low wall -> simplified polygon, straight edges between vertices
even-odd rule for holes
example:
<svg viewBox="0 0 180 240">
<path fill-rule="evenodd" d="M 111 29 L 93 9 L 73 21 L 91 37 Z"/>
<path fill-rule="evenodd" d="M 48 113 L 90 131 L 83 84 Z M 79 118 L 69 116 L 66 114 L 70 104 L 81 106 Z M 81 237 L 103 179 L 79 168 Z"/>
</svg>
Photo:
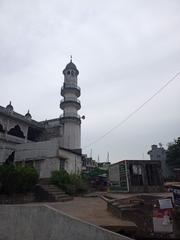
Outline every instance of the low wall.
<svg viewBox="0 0 180 240">
<path fill-rule="evenodd" d="M 35 198 L 33 193 L 22 194 L 18 193 L 19 194 L 14 194 L 11 196 L 6 195 L 4 194 L 0 194 L 0 204 L 18 204 L 31 203 L 35 201 Z"/>
<path fill-rule="evenodd" d="M 35 206 L 29 205 L 23 206 L 18 205 L 14 206 L 10 205 L 2 205 L 0 208 L 0 240 L 22 240 L 20 239 L 29 240 L 85 240 L 83 239 L 90 240 L 126 240 L 131 239 L 124 236 L 117 234 L 96 226 L 67 215 L 46 205 L 41 205 Z"/>
</svg>

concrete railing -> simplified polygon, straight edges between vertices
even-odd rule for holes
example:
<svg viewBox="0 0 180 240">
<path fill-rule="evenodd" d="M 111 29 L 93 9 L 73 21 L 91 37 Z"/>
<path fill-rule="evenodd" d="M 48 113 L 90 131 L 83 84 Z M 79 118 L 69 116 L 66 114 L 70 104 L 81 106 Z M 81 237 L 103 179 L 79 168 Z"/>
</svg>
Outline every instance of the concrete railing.
<svg viewBox="0 0 180 240">
<path fill-rule="evenodd" d="M 70 102 L 74 102 L 80 104 L 80 100 L 76 99 L 78 98 L 72 97 L 67 97 L 63 99 L 59 102 L 62 103 L 64 103 L 70 101 Z"/>
<path fill-rule="evenodd" d="M 67 215 L 55 209 L 45 205 L 28 205 L 24 206 L 20 205 L 0 205 L 0 240 L 22 240 L 20 239 L 29 240 L 92 240 L 126 240 L 131 239 L 126 237 L 112 232 L 88 223 Z"/>
<path fill-rule="evenodd" d="M 72 117 L 80 119 L 82 117 L 78 114 L 74 113 L 64 113 L 66 114 L 62 114 L 61 113 L 60 118 L 68 117 Z"/>
</svg>

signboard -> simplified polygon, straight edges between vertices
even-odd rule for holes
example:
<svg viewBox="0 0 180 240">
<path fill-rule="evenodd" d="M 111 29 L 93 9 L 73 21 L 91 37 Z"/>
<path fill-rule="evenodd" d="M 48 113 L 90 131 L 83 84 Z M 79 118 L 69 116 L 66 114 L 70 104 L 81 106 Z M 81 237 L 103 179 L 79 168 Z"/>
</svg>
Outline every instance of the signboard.
<svg viewBox="0 0 180 240">
<path fill-rule="evenodd" d="M 169 197 L 169 199 L 160 199 L 159 201 L 160 209 L 168 209 L 173 208 L 172 204 L 172 201 Z"/>
<path fill-rule="evenodd" d="M 153 210 L 153 222 L 154 232 L 163 233 L 172 233 L 173 231 L 172 213 L 172 209 L 160 209 L 158 208 Z"/>
<path fill-rule="evenodd" d="M 180 186 L 172 186 L 173 195 L 174 199 L 174 204 L 179 207 L 180 207 Z"/>
<path fill-rule="evenodd" d="M 153 211 L 153 222 L 154 232 L 163 233 L 172 233 L 173 231 L 173 218 L 172 211 L 173 207 L 171 198 L 166 198 L 168 199 L 160 199 L 159 202 L 159 208 L 155 208 Z"/>
</svg>

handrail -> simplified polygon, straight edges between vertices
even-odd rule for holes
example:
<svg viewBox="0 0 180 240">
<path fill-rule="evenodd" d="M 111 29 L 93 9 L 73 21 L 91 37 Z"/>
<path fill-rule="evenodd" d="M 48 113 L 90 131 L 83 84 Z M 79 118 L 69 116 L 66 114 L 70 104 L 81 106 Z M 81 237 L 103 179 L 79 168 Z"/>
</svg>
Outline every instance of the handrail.
<svg viewBox="0 0 180 240">
<path fill-rule="evenodd" d="M 80 87 L 74 84 L 72 84 L 64 83 L 62 87 L 61 88 L 62 91 L 64 88 L 74 88 L 79 90 L 80 91 L 81 90 Z"/>
<path fill-rule="evenodd" d="M 74 117 L 79 119 L 82 117 L 80 115 L 73 113 L 63 113 L 65 114 L 61 114 L 60 117 L 60 118 L 69 117 Z"/>
<path fill-rule="evenodd" d="M 62 99 L 60 103 L 63 103 L 67 101 L 72 101 L 80 104 L 80 100 L 77 99 L 73 97 L 64 97 L 66 98 Z"/>
</svg>

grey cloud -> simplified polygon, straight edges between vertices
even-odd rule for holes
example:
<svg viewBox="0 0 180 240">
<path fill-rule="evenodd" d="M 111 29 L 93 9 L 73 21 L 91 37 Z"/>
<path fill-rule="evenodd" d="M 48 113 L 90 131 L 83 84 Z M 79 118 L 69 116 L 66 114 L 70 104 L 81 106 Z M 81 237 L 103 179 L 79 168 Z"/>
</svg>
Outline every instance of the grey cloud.
<svg viewBox="0 0 180 240">
<path fill-rule="evenodd" d="M 180 17 L 179 13 L 180 7 L 179 1 L 158 0 L 154 1 L 128 0 L 130 1 L 78 0 L 68 2 L 64 0 L 60 1 L 55 0 L 51 1 L 44 0 L 38 1 L 7 0 L 0 2 L 0 49 L 1 53 L 0 60 L 0 80 L 1 86 L 0 105 L 4 106 L 12 99 L 15 110 L 21 113 L 25 113 L 29 107 L 33 116 L 38 120 L 57 117 L 62 113 L 59 108 L 60 90 L 63 80 L 62 71 L 69 59 L 69 55 L 73 54 L 73 60 L 80 71 L 79 84 L 83 90 L 81 98 L 82 106 L 80 113 L 87 115 L 86 119 L 82 124 L 82 146 L 86 145 L 106 132 L 112 127 L 116 125 L 132 111 L 140 105 L 177 72 L 180 70 L 180 50 L 179 46 L 180 38 Z M 179 135 L 179 126 L 178 122 L 180 118 L 179 103 L 179 93 L 180 83 L 178 78 L 154 100 L 122 127 L 115 131 L 98 143 L 84 150 L 88 153 L 93 149 L 94 156 L 100 155 L 101 160 L 105 160 L 107 151 L 110 151 L 110 160 L 115 161 L 125 158 L 142 158 L 142 153 L 146 153 L 151 144 L 159 142 L 168 142 Z"/>
</svg>

